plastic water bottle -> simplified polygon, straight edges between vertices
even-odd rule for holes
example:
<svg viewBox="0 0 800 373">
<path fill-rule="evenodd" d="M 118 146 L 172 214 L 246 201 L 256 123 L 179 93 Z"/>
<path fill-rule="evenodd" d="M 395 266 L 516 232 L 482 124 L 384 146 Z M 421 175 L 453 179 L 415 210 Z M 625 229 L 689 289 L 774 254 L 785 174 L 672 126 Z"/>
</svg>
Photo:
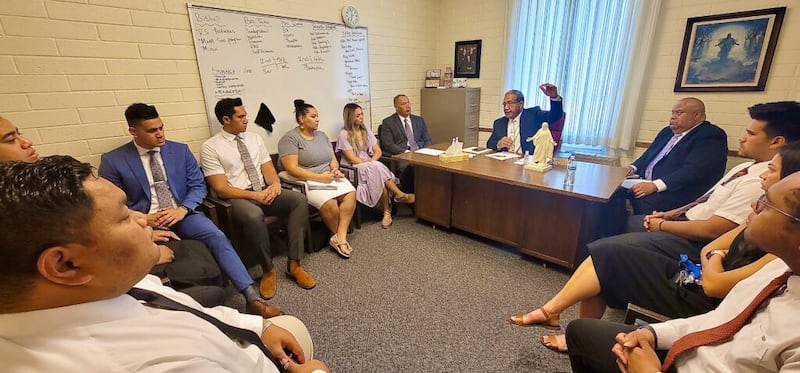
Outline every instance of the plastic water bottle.
<svg viewBox="0 0 800 373">
<path fill-rule="evenodd" d="M 565 186 L 572 186 L 574 185 L 576 169 L 577 169 L 577 163 L 574 155 L 570 154 L 567 165 L 567 172 L 565 176 L 564 183 Z"/>
<path fill-rule="evenodd" d="M 523 164 L 526 165 L 531 164 L 533 159 L 529 153 L 529 151 L 525 151 L 523 159 Z"/>
</svg>

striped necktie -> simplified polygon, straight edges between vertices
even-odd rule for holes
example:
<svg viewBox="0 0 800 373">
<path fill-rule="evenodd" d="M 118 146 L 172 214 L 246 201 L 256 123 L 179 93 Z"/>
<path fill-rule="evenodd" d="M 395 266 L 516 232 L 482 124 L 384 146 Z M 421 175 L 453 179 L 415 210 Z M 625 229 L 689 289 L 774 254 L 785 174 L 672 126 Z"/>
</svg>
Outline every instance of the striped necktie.
<svg viewBox="0 0 800 373">
<path fill-rule="evenodd" d="M 717 188 L 715 187 L 710 190 L 703 195 L 692 202 L 679 208 L 674 216 L 682 216 L 692 208 L 700 204 L 708 201 L 713 192 Z M 732 175 L 726 180 L 719 185 L 723 186 L 742 176 L 747 175 L 749 167 L 752 166 L 748 166 L 738 171 Z"/>
<path fill-rule="evenodd" d="M 252 190 L 257 192 L 263 190 L 263 185 L 261 182 L 261 178 L 252 160 L 248 150 L 245 145 L 242 138 L 237 135 L 235 139 L 239 153 L 249 180 L 250 181 Z"/>
<path fill-rule="evenodd" d="M 164 171 L 157 159 L 156 154 L 160 152 L 154 150 L 148 151 L 149 157 L 149 164 L 153 178 L 154 187 L 159 208 L 169 208 L 173 207 L 173 196 L 166 181 Z"/>
<path fill-rule="evenodd" d="M 666 372 L 680 354 L 695 348 L 707 345 L 715 344 L 731 338 L 737 332 L 748 322 L 762 303 L 771 297 L 781 293 L 779 290 L 785 286 L 792 272 L 787 272 L 774 279 L 763 288 L 743 311 L 728 322 L 712 328 L 698 331 L 685 335 L 674 342 L 669 350 L 661 369 L 662 372 Z"/>
</svg>

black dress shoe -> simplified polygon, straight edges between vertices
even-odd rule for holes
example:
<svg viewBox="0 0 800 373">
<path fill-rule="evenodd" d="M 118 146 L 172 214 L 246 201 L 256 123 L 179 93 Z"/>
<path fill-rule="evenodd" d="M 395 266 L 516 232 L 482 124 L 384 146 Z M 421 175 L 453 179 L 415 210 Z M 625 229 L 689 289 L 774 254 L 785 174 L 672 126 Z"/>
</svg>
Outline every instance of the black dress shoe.
<svg viewBox="0 0 800 373">
<path fill-rule="evenodd" d="M 262 299 L 257 299 L 246 304 L 246 313 L 262 316 L 264 318 L 269 318 L 284 315 L 284 312 L 280 308 L 271 305 Z"/>
</svg>

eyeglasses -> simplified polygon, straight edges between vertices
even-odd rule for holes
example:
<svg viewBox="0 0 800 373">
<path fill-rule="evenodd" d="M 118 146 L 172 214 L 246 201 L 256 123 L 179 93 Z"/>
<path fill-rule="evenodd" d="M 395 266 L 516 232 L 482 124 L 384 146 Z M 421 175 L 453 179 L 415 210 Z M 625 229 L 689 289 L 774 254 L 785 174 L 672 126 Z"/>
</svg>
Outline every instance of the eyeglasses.
<svg viewBox="0 0 800 373">
<path fill-rule="evenodd" d="M 510 106 L 519 104 L 519 101 L 506 101 L 502 102 L 502 104 L 503 107 L 507 106 Z"/>
<path fill-rule="evenodd" d="M 774 210 L 782 214 L 790 219 L 795 222 L 800 222 L 800 218 L 794 216 L 789 213 L 777 208 L 773 205 L 766 201 L 766 195 L 762 195 L 756 202 L 754 212 L 757 214 L 759 214 L 765 210 L 765 208 L 769 208 Z"/>
</svg>

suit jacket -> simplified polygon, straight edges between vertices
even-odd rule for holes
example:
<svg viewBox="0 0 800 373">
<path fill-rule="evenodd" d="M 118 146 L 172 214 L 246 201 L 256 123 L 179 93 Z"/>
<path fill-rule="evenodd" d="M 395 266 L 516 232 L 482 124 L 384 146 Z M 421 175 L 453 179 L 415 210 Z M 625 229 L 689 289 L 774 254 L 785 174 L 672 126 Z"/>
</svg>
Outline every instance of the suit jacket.
<svg viewBox="0 0 800 373">
<path fill-rule="evenodd" d="M 122 189 L 127 194 L 127 207 L 148 214 L 151 203 L 151 189 L 139 154 L 134 144 L 130 142 L 104 154 L 101 158 L 98 174 Z M 206 196 L 206 187 L 203 179 L 203 175 L 193 155 L 186 144 L 167 141 L 165 145 L 160 149 L 168 184 L 179 205 L 186 207 L 193 212 Z"/>
<path fill-rule="evenodd" d="M 532 142 L 527 142 L 526 139 L 533 136 L 541 127 L 543 122 L 553 123 L 559 120 L 563 114 L 562 100 L 555 101 L 551 99 L 550 104 L 550 111 L 544 111 L 538 106 L 528 108 L 523 110 L 520 117 L 520 143 L 523 154 L 527 150 L 531 155 L 535 151 Z M 509 119 L 504 116 L 494 121 L 492 134 L 488 140 L 486 147 L 495 150 L 502 150 L 497 148 L 497 142 L 507 135 Z"/>
<path fill-rule="evenodd" d="M 706 120 L 688 133 L 677 143 L 673 149 L 653 167 L 652 179 L 661 179 L 668 186 L 666 191 L 649 195 L 645 198 L 651 197 L 659 199 L 658 205 L 662 211 L 682 206 L 695 200 L 712 187 L 723 175 L 725 171 L 728 150 L 726 133 L 720 128 Z M 648 148 L 632 165 L 637 168 L 637 173 L 643 178 L 646 168 L 673 136 L 671 129 L 667 126 L 661 130 Z"/>
<path fill-rule="evenodd" d="M 403 123 L 401 121 L 399 116 L 395 113 L 383 120 L 380 129 L 379 134 L 380 146 L 383 152 L 392 155 L 402 153 L 409 149 Z M 411 114 L 409 115 L 415 140 L 419 148 L 430 146 L 431 142 L 424 119 L 422 117 Z"/>
</svg>

